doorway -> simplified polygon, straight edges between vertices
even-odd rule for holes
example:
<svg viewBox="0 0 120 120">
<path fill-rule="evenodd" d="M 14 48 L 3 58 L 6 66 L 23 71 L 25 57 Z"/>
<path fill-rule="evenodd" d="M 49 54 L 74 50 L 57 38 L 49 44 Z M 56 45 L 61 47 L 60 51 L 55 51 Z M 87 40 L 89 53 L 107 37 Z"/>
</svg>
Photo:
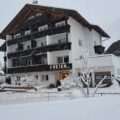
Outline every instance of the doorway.
<svg viewBox="0 0 120 120">
<path fill-rule="evenodd" d="M 69 72 L 67 71 L 63 71 L 65 72 L 59 72 L 60 80 L 62 80 L 66 78 L 68 75 L 69 77 Z"/>
</svg>

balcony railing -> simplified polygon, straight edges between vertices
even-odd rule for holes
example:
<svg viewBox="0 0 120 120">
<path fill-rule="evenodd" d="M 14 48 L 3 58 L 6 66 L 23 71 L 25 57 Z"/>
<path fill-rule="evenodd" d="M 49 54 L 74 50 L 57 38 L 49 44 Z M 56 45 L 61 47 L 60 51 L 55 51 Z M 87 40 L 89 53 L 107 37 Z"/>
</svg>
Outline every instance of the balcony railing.
<svg viewBox="0 0 120 120">
<path fill-rule="evenodd" d="M 7 54 L 8 60 L 9 58 L 18 57 L 30 55 L 37 54 L 41 52 L 45 53 L 46 52 L 58 51 L 63 50 L 70 50 L 71 48 L 71 43 L 69 42 L 64 42 L 66 43 L 58 44 L 53 44 L 41 47 L 34 48 L 27 50 L 18 51 L 13 53 L 9 53 Z"/>
<path fill-rule="evenodd" d="M 23 30 L 26 30 L 31 27 L 38 26 L 49 23 L 50 19 L 51 18 L 47 15 L 42 16 L 44 15 L 40 16 L 38 16 L 32 19 L 26 21 L 22 24 L 20 28 Z"/>
<path fill-rule="evenodd" d="M 38 65 L 24 66 L 19 67 L 9 68 L 7 70 L 8 74 L 17 73 L 22 73 L 33 72 L 37 72 L 41 71 L 39 72 L 45 71 L 49 71 L 64 70 L 68 70 L 72 69 L 72 64 L 70 63 L 66 63 L 68 64 L 63 64 L 49 65 Z"/>
<path fill-rule="evenodd" d="M 45 37 L 47 35 L 60 34 L 61 33 L 70 32 L 70 25 L 66 25 L 65 26 L 50 28 L 48 30 L 40 31 L 32 33 L 29 35 L 25 35 L 18 38 L 7 41 L 7 44 L 8 46 L 13 45 L 18 43 L 27 41 L 35 39 L 42 37 Z"/>
<path fill-rule="evenodd" d="M 96 54 L 100 54 L 104 53 L 105 47 L 101 45 L 98 45 L 94 46 L 94 49 Z"/>
<path fill-rule="evenodd" d="M 51 22 L 52 24 L 60 21 L 67 20 L 67 17 L 63 16 L 65 17 L 59 18 L 60 17 L 55 18 L 48 15 L 41 15 L 43 16 L 38 16 L 33 19 L 29 20 L 28 20 L 21 25 L 20 29 L 26 31 L 24 30 L 28 30 L 31 26 L 31 28 L 35 29 L 39 26 L 45 25 L 48 24 L 50 25 Z"/>
</svg>

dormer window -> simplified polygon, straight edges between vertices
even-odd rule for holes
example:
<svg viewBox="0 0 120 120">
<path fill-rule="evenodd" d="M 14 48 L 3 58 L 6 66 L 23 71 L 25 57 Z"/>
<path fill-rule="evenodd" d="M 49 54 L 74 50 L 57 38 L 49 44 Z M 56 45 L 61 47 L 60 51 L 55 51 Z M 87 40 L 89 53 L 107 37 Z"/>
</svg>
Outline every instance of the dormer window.
<svg viewBox="0 0 120 120">
<path fill-rule="evenodd" d="M 57 27 L 65 26 L 65 21 L 61 21 L 63 22 L 59 22 L 54 25 Z"/>
<path fill-rule="evenodd" d="M 27 19 L 29 20 L 34 19 L 34 16 L 31 16 Z"/>
<path fill-rule="evenodd" d="M 27 35 L 31 34 L 31 30 L 27 30 L 29 31 L 25 31 L 25 35 Z"/>
<path fill-rule="evenodd" d="M 39 33 L 41 31 L 43 31 L 48 29 L 48 26 L 46 25 L 42 26 L 41 25 L 38 29 Z"/>
<path fill-rule="evenodd" d="M 14 39 L 18 38 L 22 35 L 20 33 L 15 35 L 14 34 Z"/>
<path fill-rule="evenodd" d="M 37 17 L 42 15 L 42 13 L 37 13 L 36 16 Z"/>
</svg>

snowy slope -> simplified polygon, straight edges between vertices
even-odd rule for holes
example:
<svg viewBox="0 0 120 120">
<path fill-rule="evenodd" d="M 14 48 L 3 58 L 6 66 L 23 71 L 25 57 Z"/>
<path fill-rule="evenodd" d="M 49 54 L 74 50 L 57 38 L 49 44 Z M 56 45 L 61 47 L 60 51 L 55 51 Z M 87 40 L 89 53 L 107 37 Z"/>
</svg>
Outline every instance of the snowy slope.
<svg viewBox="0 0 120 120">
<path fill-rule="evenodd" d="M 87 98 L 83 98 L 75 100 L 71 100 L 59 102 L 40 103 L 25 104 L 13 105 L 0 106 L 0 120 L 120 120 L 120 97 L 116 96 L 117 97 L 110 96 L 112 97 L 103 97 Z"/>
</svg>

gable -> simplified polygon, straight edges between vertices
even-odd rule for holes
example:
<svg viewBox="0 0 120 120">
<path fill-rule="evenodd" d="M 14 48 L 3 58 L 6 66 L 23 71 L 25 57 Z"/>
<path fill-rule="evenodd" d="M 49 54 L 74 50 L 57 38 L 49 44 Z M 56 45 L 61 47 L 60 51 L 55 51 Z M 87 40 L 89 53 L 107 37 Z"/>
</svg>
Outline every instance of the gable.
<svg viewBox="0 0 120 120">
<path fill-rule="evenodd" d="M 58 17 L 69 17 L 69 16 L 76 20 L 77 21 L 82 25 L 86 27 L 90 30 L 91 30 L 93 26 L 84 18 L 77 12 L 74 10 L 60 8 L 50 7 L 35 5 L 30 4 L 26 4 L 15 17 L 7 26 L 1 33 L 0 36 L 0 38 L 5 39 L 5 36 L 10 34 L 14 34 L 17 30 L 18 29 L 20 24 L 21 24 L 25 21 L 31 16 L 38 13 L 43 13 L 48 14 L 53 17 L 57 18 Z M 104 36 L 103 31 L 97 31 L 100 33 Z M 106 37 L 110 37 L 107 35 L 106 33 Z"/>
</svg>

